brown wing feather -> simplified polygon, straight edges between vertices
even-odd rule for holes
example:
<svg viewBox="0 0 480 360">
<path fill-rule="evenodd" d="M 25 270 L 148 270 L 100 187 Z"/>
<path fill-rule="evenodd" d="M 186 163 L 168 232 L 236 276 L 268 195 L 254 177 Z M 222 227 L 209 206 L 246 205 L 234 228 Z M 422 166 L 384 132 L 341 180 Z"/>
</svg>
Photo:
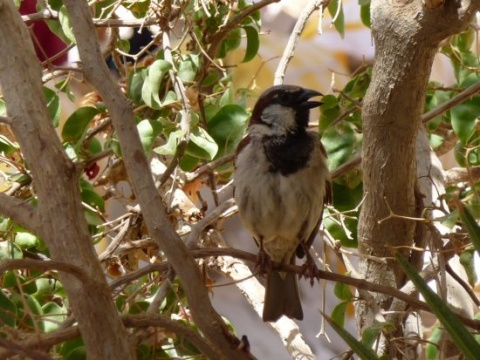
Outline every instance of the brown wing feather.
<svg viewBox="0 0 480 360">
<path fill-rule="evenodd" d="M 323 219 L 323 211 L 326 204 L 332 204 L 333 199 L 332 184 L 330 180 L 325 182 L 326 191 L 321 214 L 314 229 L 310 235 L 306 239 L 305 244 L 300 243 L 296 250 L 296 256 L 301 259 L 305 256 L 305 250 L 308 251 L 313 243 L 316 236 L 319 228 Z"/>
</svg>

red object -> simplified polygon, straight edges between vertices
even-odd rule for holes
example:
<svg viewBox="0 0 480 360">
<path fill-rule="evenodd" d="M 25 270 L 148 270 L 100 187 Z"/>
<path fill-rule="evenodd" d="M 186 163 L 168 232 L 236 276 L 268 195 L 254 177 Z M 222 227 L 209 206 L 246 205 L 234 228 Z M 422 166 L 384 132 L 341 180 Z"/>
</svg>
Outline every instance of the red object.
<svg viewBox="0 0 480 360">
<path fill-rule="evenodd" d="M 34 21 L 28 25 L 34 38 L 32 40 L 34 44 L 37 56 L 42 62 L 56 55 L 66 48 L 66 44 L 52 32 L 50 30 L 44 21 Z M 24 0 L 21 5 L 20 12 L 23 16 L 37 12 L 36 6 L 37 0 Z M 54 65 L 61 65 L 67 61 L 67 52 L 49 63 Z"/>
<path fill-rule="evenodd" d="M 88 179 L 91 180 L 97 176 L 100 170 L 100 169 L 99 165 L 95 162 L 90 165 L 84 168 L 84 171 L 87 176 Z"/>
</svg>

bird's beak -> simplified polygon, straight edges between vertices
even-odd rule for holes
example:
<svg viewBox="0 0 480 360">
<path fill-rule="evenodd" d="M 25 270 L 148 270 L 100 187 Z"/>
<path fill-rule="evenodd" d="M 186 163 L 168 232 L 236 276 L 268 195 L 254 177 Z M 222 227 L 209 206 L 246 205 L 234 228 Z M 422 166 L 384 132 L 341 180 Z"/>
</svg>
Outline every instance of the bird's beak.
<svg viewBox="0 0 480 360">
<path fill-rule="evenodd" d="M 309 89 L 304 89 L 302 93 L 298 98 L 298 104 L 301 108 L 306 109 L 311 109 L 319 106 L 323 103 L 319 101 L 307 101 L 313 97 L 319 96 L 323 96 L 324 95 L 315 90 Z"/>
</svg>

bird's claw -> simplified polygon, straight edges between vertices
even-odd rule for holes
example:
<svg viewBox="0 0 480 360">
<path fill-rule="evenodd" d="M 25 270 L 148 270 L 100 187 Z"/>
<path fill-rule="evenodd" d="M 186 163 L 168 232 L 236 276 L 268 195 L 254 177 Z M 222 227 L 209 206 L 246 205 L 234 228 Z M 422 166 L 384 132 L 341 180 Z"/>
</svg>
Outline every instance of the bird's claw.
<svg viewBox="0 0 480 360">
<path fill-rule="evenodd" d="M 302 270 L 301 269 L 300 277 L 304 277 L 310 279 L 310 285 L 313 286 L 314 284 L 314 279 L 318 279 L 318 274 L 319 270 L 314 260 L 308 251 L 307 253 L 306 251 L 306 259 L 305 263 L 301 266 Z"/>
<path fill-rule="evenodd" d="M 255 267 L 259 269 L 260 274 L 265 274 L 271 271 L 273 267 L 272 261 L 271 260 L 267 253 L 262 249 L 260 249 L 257 262 L 255 266 Z"/>
</svg>

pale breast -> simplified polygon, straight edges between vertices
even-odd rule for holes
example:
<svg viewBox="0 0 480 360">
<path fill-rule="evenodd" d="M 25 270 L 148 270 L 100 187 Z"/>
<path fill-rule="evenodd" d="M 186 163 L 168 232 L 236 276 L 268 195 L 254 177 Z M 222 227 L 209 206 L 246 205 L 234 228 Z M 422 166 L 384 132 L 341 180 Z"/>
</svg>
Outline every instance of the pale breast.
<svg viewBox="0 0 480 360">
<path fill-rule="evenodd" d="M 315 228 L 323 209 L 323 201 L 325 193 L 325 183 L 328 176 L 328 172 L 325 161 L 321 155 L 319 149 L 315 149 L 307 166 L 294 173 L 284 176 L 277 172 L 270 171 L 270 166 L 262 151 L 255 151 L 253 146 L 249 143 L 239 155 L 236 162 L 235 183 L 235 197 L 243 223 L 247 229 L 257 240 L 263 239 L 263 245 L 266 252 L 273 260 L 288 262 L 300 241 L 304 241 Z"/>
</svg>

